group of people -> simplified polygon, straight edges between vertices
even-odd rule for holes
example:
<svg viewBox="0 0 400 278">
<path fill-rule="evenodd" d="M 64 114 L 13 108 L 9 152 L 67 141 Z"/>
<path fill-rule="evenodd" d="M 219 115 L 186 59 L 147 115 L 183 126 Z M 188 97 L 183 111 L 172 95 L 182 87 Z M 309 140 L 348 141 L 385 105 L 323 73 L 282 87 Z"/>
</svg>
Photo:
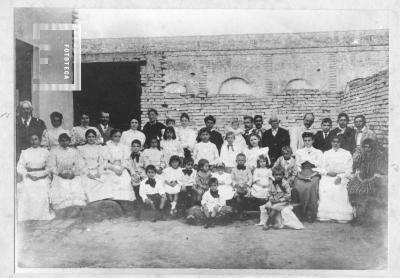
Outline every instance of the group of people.
<svg viewBox="0 0 400 278">
<path fill-rule="evenodd" d="M 207 228 L 213 226 L 219 219 L 229 215 L 242 219 L 247 210 L 260 210 L 260 224 L 264 229 L 290 227 L 293 221 L 325 221 L 334 220 L 339 222 L 362 221 L 368 216 L 368 202 L 379 190 L 381 174 L 385 174 L 384 160 L 380 154 L 375 133 L 366 126 L 366 119 L 362 114 L 354 118 L 355 129 L 349 127 L 349 117 L 345 112 L 338 115 L 338 127 L 332 130 L 332 120 L 328 118 L 322 119 L 321 130 L 315 133 L 313 127 L 314 115 L 310 113 L 305 114 L 302 125 L 289 131 L 280 127 L 280 120 L 274 114 L 269 118 L 270 129 L 263 128 L 263 116 L 244 116 L 242 129 L 237 118 L 233 118 L 223 135 L 215 129 L 216 119 L 211 115 L 204 118 L 205 127 L 197 131 L 190 126 L 190 116 L 186 113 L 181 114 L 178 128 L 174 119 L 167 119 L 165 125 L 157 120 L 158 112 L 154 109 L 148 109 L 148 121 L 140 131 L 138 119 L 130 119 L 130 130 L 124 131 L 110 127 L 110 114 L 102 110 L 98 126 L 91 126 L 89 114 L 81 113 L 80 125 L 66 131 L 62 126 L 63 115 L 54 111 L 50 116 L 52 127 L 47 129 L 43 121 L 32 116 L 32 104 L 24 100 L 20 104 L 17 125 L 18 220 L 49 220 L 56 216 L 72 217 L 80 214 L 82 208 L 90 203 L 102 200 L 115 200 L 124 211 L 133 203 L 136 210 L 146 209 L 154 212 L 153 220 L 163 219 L 165 214 L 177 215 L 182 211 L 190 222 L 202 218 Z"/>
</svg>

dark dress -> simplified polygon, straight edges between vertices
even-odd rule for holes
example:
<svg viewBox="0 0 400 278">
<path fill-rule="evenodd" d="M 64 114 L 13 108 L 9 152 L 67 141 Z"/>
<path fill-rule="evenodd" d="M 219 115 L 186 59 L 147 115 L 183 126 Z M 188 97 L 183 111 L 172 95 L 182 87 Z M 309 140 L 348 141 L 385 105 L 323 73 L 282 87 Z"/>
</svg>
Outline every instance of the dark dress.
<svg viewBox="0 0 400 278">
<path fill-rule="evenodd" d="M 331 143 L 333 135 L 333 133 L 332 131 L 328 132 L 328 133 L 324 140 L 323 131 L 318 131 L 315 136 L 314 138 L 314 142 L 313 147 L 322 151 L 323 152 L 324 152 L 331 149 L 332 148 Z"/>
<path fill-rule="evenodd" d="M 268 129 L 264 134 L 261 140 L 261 147 L 266 147 L 270 148 L 268 153 L 271 161 L 272 166 L 278 158 L 282 155 L 282 147 L 285 146 L 290 146 L 290 139 L 289 132 L 285 129 L 279 127 L 277 132 L 275 136 L 272 134 L 272 129 Z"/>
<path fill-rule="evenodd" d="M 313 220 L 317 217 L 318 203 L 318 195 L 320 175 L 317 173 L 312 171 L 311 168 L 303 168 L 300 173 L 298 173 L 294 181 L 294 188 L 296 191 L 297 197 L 293 198 L 298 200 L 300 204 L 299 211 L 299 216 L 301 220 L 305 220 L 306 217 Z"/>
<path fill-rule="evenodd" d="M 30 122 L 28 126 L 25 126 L 21 117 L 18 116 L 16 119 L 16 159 L 18 160 L 21 151 L 30 147 L 30 136 L 33 134 L 37 134 L 41 139 L 43 134 L 43 133 L 46 128 L 46 126 L 43 120 L 33 117 L 32 117 Z"/>
<path fill-rule="evenodd" d="M 147 122 L 143 128 L 142 131 L 145 135 L 146 137 L 145 146 L 147 149 L 150 145 L 150 140 L 155 137 L 157 137 L 158 140 L 161 140 L 162 136 L 162 130 L 167 128 L 166 127 L 164 124 L 163 124 L 159 122 L 152 124 L 149 122 Z"/>
<path fill-rule="evenodd" d="M 345 131 L 342 135 L 341 133 L 341 129 L 338 127 L 334 129 L 330 132 L 334 135 L 338 135 L 341 141 L 340 147 L 351 152 L 353 154 L 355 150 L 356 146 L 355 135 L 355 130 L 349 127 L 346 127 Z"/>
</svg>

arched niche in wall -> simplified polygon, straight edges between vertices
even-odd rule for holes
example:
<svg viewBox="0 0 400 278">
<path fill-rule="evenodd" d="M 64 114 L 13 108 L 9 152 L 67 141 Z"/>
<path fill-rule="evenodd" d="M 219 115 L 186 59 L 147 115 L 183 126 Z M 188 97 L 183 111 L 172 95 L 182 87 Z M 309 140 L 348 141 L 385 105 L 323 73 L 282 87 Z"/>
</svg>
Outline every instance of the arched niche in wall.
<svg viewBox="0 0 400 278">
<path fill-rule="evenodd" d="M 222 83 L 219 89 L 218 94 L 224 94 L 243 95 L 249 95 L 253 94 L 253 90 L 249 84 L 245 79 L 237 77 L 233 77 L 228 79 L 223 82 Z"/>
<path fill-rule="evenodd" d="M 182 85 L 177 82 L 171 82 L 167 84 L 166 83 L 165 91 L 166 93 L 177 94 L 186 94 L 187 91 L 185 86 Z"/>
<path fill-rule="evenodd" d="M 297 78 L 299 79 L 293 79 L 287 82 L 285 88 L 285 90 L 289 90 L 304 89 L 317 89 L 319 88 L 315 88 L 311 82 L 305 79 Z"/>
</svg>

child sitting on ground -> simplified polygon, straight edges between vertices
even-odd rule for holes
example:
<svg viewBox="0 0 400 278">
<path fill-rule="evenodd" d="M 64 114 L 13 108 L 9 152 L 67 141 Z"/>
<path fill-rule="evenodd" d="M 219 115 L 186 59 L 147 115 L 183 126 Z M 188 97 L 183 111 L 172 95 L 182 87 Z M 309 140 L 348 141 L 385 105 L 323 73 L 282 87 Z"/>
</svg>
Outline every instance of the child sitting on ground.
<svg viewBox="0 0 400 278">
<path fill-rule="evenodd" d="M 208 186 L 209 180 L 211 177 L 211 173 L 209 169 L 209 164 L 208 160 L 204 159 L 200 159 L 198 162 L 198 170 L 196 175 L 195 184 L 193 192 L 194 194 L 193 198 L 195 204 L 199 204 L 205 191 L 208 190 Z"/>
<path fill-rule="evenodd" d="M 161 180 L 156 177 L 156 169 L 154 165 L 149 165 L 145 168 L 146 172 L 147 178 L 143 180 L 140 184 L 139 193 L 143 201 L 145 207 L 151 209 L 154 213 L 152 221 L 154 222 L 160 219 L 164 219 L 160 213 L 164 208 L 166 200 L 165 190 Z"/>
<path fill-rule="evenodd" d="M 225 167 L 224 163 L 218 163 L 216 167 L 216 172 L 212 173 L 212 177 L 217 178 L 218 182 L 218 189 L 220 196 L 226 200 L 230 200 L 232 199 L 234 195 L 234 191 L 232 185 L 232 181 L 231 174 L 225 172 Z"/>
<path fill-rule="evenodd" d="M 288 182 L 291 187 L 293 187 L 294 180 L 297 174 L 297 170 L 296 161 L 292 154 L 292 150 L 290 146 L 286 146 L 282 147 L 282 156 L 279 157 L 275 163 L 274 166 L 275 167 L 279 165 L 283 167 L 285 170 L 285 177 L 284 177 Z"/>
<path fill-rule="evenodd" d="M 184 205 L 185 209 L 187 209 L 193 206 L 194 206 L 194 202 L 193 198 L 194 194 L 193 191 L 196 184 L 196 180 L 197 172 L 193 167 L 194 166 L 194 162 L 193 158 L 189 157 L 185 157 L 183 160 L 183 164 L 184 168 L 182 170 L 182 177 L 181 175 L 182 180 L 181 183 L 182 185 L 179 199 L 181 200 Z"/>
<path fill-rule="evenodd" d="M 180 166 L 181 161 L 178 155 L 174 155 L 170 157 L 169 166 L 171 167 L 167 167 L 164 171 L 164 187 L 167 194 L 168 199 L 171 204 L 171 215 L 176 214 L 176 207 L 178 200 L 178 195 L 181 190 L 182 174 L 183 176 L 182 170 Z"/>
<path fill-rule="evenodd" d="M 250 196 L 250 187 L 252 183 L 252 176 L 251 169 L 245 166 L 246 162 L 246 157 L 243 153 L 237 154 L 236 161 L 237 165 L 232 171 L 232 180 L 233 186 L 235 190 L 234 199 L 235 199 L 234 203 L 234 207 L 240 219 L 243 219 L 243 212 L 245 208 L 246 198 Z"/>
<path fill-rule="evenodd" d="M 206 222 L 204 228 L 213 227 L 215 223 L 215 219 L 217 215 L 223 208 L 226 204 L 225 200 L 220 196 L 218 188 L 218 181 L 217 179 L 213 177 L 209 179 L 209 190 L 206 191 L 203 196 L 201 201 L 202 209 L 206 217 Z"/>
<path fill-rule="evenodd" d="M 260 207 L 260 223 L 264 223 L 263 230 L 268 230 L 271 226 L 275 229 L 280 229 L 284 227 L 281 215 L 281 211 L 289 205 L 291 197 L 291 189 L 288 183 L 284 178 L 284 168 L 280 166 L 277 166 L 272 169 L 272 177 L 270 178 L 269 189 L 269 196 L 268 201 L 265 205 Z"/>
</svg>

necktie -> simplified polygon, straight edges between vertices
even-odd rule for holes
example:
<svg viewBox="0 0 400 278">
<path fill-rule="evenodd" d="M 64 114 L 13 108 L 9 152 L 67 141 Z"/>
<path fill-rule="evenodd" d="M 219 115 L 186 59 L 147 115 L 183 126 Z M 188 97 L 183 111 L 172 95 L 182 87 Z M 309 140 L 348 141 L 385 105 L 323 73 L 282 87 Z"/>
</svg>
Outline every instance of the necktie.
<svg viewBox="0 0 400 278">
<path fill-rule="evenodd" d="M 184 169 L 181 171 L 185 174 L 183 175 L 186 175 L 190 176 L 192 174 L 193 170 L 191 169 Z"/>
<path fill-rule="evenodd" d="M 324 133 L 324 141 L 327 137 L 327 133 Z"/>
<path fill-rule="evenodd" d="M 219 195 L 218 190 L 214 191 L 210 190 L 210 193 L 213 198 L 219 198 Z"/>
<path fill-rule="evenodd" d="M 26 119 L 24 119 L 24 123 L 25 127 L 28 127 L 28 120 Z"/>
<path fill-rule="evenodd" d="M 233 152 L 234 150 L 233 145 L 228 144 L 230 145 L 227 146 L 229 151 L 229 148 L 231 148 Z"/>
<path fill-rule="evenodd" d="M 246 168 L 246 166 L 244 165 L 237 165 L 237 169 L 240 170 L 245 170 Z"/>
<path fill-rule="evenodd" d="M 156 183 L 155 179 L 151 178 L 148 178 L 148 181 L 147 179 L 146 184 L 148 184 L 152 187 L 154 188 L 156 184 Z"/>
<path fill-rule="evenodd" d="M 137 163 L 138 161 L 139 163 L 140 153 L 132 153 L 131 156 L 134 161 L 135 159 Z"/>
</svg>

